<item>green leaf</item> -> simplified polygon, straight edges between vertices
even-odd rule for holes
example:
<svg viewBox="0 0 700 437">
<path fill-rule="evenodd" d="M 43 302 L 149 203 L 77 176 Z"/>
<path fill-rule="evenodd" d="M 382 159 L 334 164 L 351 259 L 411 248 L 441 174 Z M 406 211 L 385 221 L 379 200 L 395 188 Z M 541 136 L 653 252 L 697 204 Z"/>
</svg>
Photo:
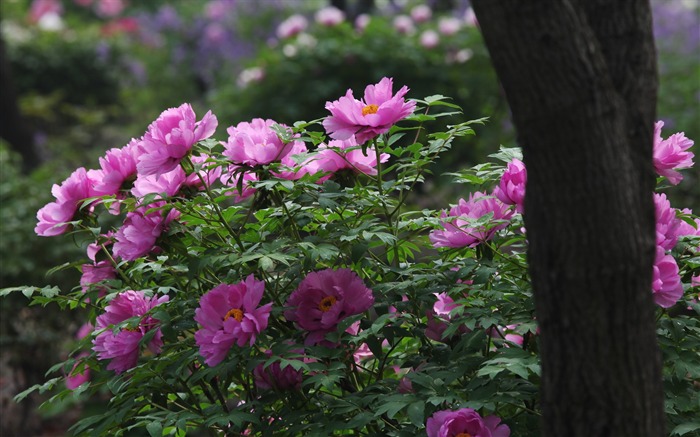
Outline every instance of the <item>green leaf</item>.
<svg viewBox="0 0 700 437">
<path fill-rule="evenodd" d="M 425 401 L 417 401 L 411 404 L 410 404 L 407 410 L 407 413 L 412 423 L 417 426 L 421 426 L 424 425 L 425 419 Z"/>
<path fill-rule="evenodd" d="M 146 429 L 151 437 L 162 437 L 163 431 L 162 423 L 155 421 L 149 423 L 146 427 Z"/>
<path fill-rule="evenodd" d="M 682 436 L 689 433 L 700 429 L 700 422 L 687 422 L 681 424 L 677 426 L 671 431 L 670 435 L 677 435 Z"/>
</svg>

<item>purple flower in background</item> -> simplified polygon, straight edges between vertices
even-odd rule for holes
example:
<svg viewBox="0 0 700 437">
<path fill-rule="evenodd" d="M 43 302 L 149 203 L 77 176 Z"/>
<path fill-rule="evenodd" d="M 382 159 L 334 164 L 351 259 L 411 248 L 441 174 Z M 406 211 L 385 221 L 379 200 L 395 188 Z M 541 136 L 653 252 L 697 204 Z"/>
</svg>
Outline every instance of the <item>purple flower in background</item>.
<svg viewBox="0 0 700 437">
<path fill-rule="evenodd" d="M 460 199 L 458 204 L 450 210 L 448 214 L 442 211 L 441 218 L 455 217 L 453 220 L 440 222 L 444 230 L 435 230 L 430 233 L 429 237 L 434 247 L 473 247 L 492 238 L 497 231 L 506 227 L 514 212 L 498 199 L 480 192 L 471 193 L 468 201 Z M 488 214 L 493 214 L 493 218 L 488 225 L 471 225 L 469 220 L 476 220 Z"/>
<path fill-rule="evenodd" d="M 384 77 L 375 85 L 369 85 L 365 88 L 364 99 L 360 100 L 355 99 L 352 90 L 348 89 L 346 95 L 333 102 L 327 102 L 325 107 L 332 114 L 323 120 L 323 126 L 333 139 L 346 140 L 355 135 L 358 144 L 362 144 L 380 134 L 388 132 L 392 125 L 411 114 L 415 108 L 415 101 L 405 101 L 404 97 L 409 89 L 404 85 L 396 94 L 392 95 L 393 82 L 391 78 Z"/>
<path fill-rule="evenodd" d="M 196 121 L 196 116 L 190 104 L 186 103 L 176 108 L 171 108 L 163 112 L 149 127 L 141 143 L 142 153 L 139 157 L 137 168 L 140 175 L 162 174 L 173 170 L 180 164 L 180 160 L 188 154 L 194 144 L 209 137 L 214 133 L 218 122 L 216 116 L 209 111 L 200 121 Z"/>
<path fill-rule="evenodd" d="M 517 212 L 522 212 L 523 208 L 527 178 L 527 174 L 524 163 L 518 159 L 514 159 L 508 163 L 505 171 L 501 178 L 498 186 L 494 191 L 494 195 L 506 205 L 516 205 Z"/>
<path fill-rule="evenodd" d="M 673 256 L 666 254 L 662 247 L 657 247 L 656 257 L 653 269 L 653 275 L 652 288 L 655 303 L 664 308 L 672 307 L 683 295 L 683 289 L 679 272 L 678 266 Z"/>
<path fill-rule="evenodd" d="M 203 295 L 200 301 L 200 305 L 195 312 L 195 320 L 201 327 L 195 334 L 195 340 L 207 365 L 214 366 L 222 362 L 230 349 L 235 343 L 239 348 L 247 345 L 252 346 L 255 342 L 257 337 L 267 326 L 272 304 L 259 305 L 264 293 L 265 282 L 256 280 L 251 273 L 244 281 L 233 285 L 221 284 Z"/>
<path fill-rule="evenodd" d="M 483 418 L 474 410 L 470 408 L 463 408 L 455 411 L 445 410 L 436 412 L 427 420 L 426 429 L 428 437 L 461 437 L 465 436 L 478 437 L 510 437 L 510 430 L 508 426 L 504 424 L 500 424 L 501 420 L 498 416 L 490 416 Z"/>
<path fill-rule="evenodd" d="M 154 329 L 158 330 L 148 345 L 148 349 L 154 354 L 158 354 L 162 345 L 162 335 L 157 325 L 158 320 L 146 314 L 156 306 L 169 300 L 169 296 L 147 298 L 143 292 L 130 290 L 119 294 L 107 306 L 104 313 L 97 317 L 95 331 L 97 335 L 93 342 L 93 349 L 96 353 L 99 360 L 112 359 L 107 369 L 120 373 L 136 366 L 139 354 L 139 343 L 145 334 Z M 142 319 L 136 327 L 124 327 L 115 333 L 113 327 L 133 317 L 141 317 Z"/>
<path fill-rule="evenodd" d="M 663 120 L 655 123 L 654 135 L 653 156 L 653 162 L 655 170 L 660 176 L 664 176 L 672 185 L 676 185 L 682 181 L 683 177 L 677 170 L 692 167 L 694 154 L 687 150 L 693 146 L 694 142 L 686 137 L 683 133 L 676 133 L 664 140 L 661 136 L 661 130 L 664 124 Z"/>
</svg>

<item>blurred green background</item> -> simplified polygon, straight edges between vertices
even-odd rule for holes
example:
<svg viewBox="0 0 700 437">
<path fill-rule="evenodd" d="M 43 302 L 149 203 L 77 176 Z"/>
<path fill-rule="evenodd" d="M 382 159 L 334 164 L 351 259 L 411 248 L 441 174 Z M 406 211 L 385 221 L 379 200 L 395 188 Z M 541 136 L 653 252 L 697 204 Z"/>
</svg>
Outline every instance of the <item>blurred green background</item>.
<svg viewBox="0 0 700 437">
<path fill-rule="evenodd" d="M 78 286 L 79 270 L 72 267 L 47 275 L 50 268 L 85 257 L 85 245 L 65 235 L 48 239 L 35 236 L 36 211 L 51 200 L 51 185 L 63 181 L 76 167 L 97 168 L 98 158 L 109 148 L 124 146 L 132 137 L 140 137 L 162 110 L 190 101 L 200 117 L 209 108 L 219 117 L 218 139 L 225 139 L 227 127 L 256 117 L 271 118 L 284 124 L 326 116 L 325 102 L 338 99 L 349 87 L 360 97 L 365 86 L 387 76 L 394 78 L 395 89 L 407 84 L 409 97 L 420 98 L 435 94 L 451 96 L 469 120 L 489 116 L 488 124 L 477 128 L 477 137 L 462 140 L 433 168 L 435 175 L 484 161 L 500 145 L 517 146 L 507 107 L 467 0 L 4 0 L 0 3 L 2 92 L 0 158 L 0 288 L 22 285 L 56 285 L 66 291 Z M 77 399 L 50 410 L 36 410 L 41 399 L 35 396 L 17 406 L 11 398 L 25 387 L 44 381 L 46 370 L 69 352 L 74 335 L 82 321 L 79 313 L 62 313 L 56 308 L 30 308 L 22 295 L 0 299 L 0 435 L 61 435 L 86 406 Z M 664 137 L 681 130 L 691 139 L 700 139 L 700 7 L 697 0 L 653 0 L 654 28 L 659 52 L 660 92 L 657 118 L 665 121 Z M 440 208 L 464 195 L 438 177 L 421 187 L 416 199 L 423 207 Z M 670 195 L 674 207 L 700 209 L 700 166 L 696 166 Z"/>
</svg>

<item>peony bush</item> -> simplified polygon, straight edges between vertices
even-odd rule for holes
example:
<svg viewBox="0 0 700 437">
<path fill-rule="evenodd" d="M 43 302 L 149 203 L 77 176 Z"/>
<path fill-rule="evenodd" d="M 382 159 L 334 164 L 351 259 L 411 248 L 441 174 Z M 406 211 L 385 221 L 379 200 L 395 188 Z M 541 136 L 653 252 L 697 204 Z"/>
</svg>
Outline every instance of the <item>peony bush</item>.
<svg viewBox="0 0 700 437">
<path fill-rule="evenodd" d="M 142 427 L 150 436 L 178 435 L 204 429 L 223 435 L 537 436 L 539 367 L 537 327 L 526 261 L 527 232 L 522 223 L 527 172 L 517 148 L 502 148 L 490 161 L 451 175 L 465 195 L 439 212 L 412 206 L 417 186 L 430 177 L 432 164 L 460 137 L 473 135 L 474 120 L 447 126 L 441 131 L 425 132 L 424 124 L 459 115 L 460 109 L 443 96 L 407 99 L 410 90 L 387 77 L 365 87 L 363 99 L 356 99 L 352 90 L 325 106 L 329 114 L 322 119 L 285 125 L 261 117 L 229 126 L 225 142 L 214 138 L 219 119 L 209 111 L 199 121 L 189 103 L 165 111 L 124 148 L 108 150 L 96 169 L 79 169 L 51 190 L 56 199 L 37 212 L 36 234 L 47 237 L 70 233 L 85 249 L 85 258 L 64 265 L 79 268 L 83 276 L 73 290 L 25 287 L 2 290 L 3 295 L 20 290 L 36 304 L 56 304 L 85 318 L 70 358 L 51 369 L 59 375 L 17 396 L 19 401 L 33 391 L 56 390 L 50 402 L 108 397 L 106 411 L 82 418 L 70 431 L 76 435 L 123 435 Z M 698 403 L 696 384 L 700 377 L 698 305 L 700 220 L 692 211 L 672 208 L 664 193 L 654 194 L 657 208 L 657 259 L 650 291 L 659 307 L 659 339 L 664 353 L 668 420 L 675 434 L 691 433 Z M 692 141 L 679 134 L 654 143 L 660 191 L 681 178 L 677 170 L 693 166 Z M 301 24 L 289 22 L 283 29 L 289 33 Z"/>
</svg>

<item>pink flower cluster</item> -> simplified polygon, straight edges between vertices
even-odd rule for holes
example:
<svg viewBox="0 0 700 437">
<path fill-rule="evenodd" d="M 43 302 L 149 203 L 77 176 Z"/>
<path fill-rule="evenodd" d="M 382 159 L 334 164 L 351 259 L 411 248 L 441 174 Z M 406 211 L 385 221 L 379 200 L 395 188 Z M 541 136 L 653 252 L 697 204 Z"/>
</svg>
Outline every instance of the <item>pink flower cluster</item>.
<svg viewBox="0 0 700 437">
<path fill-rule="evenodd" d="M 461 436 L 484 437 L 510 437 L 510 428 L 504 424 L 500 424 L 501 420 L 498 416 L 490 416 L 483 418 L 474 410 L 470 408 L 463 408 L 455 411 L 445 410 L 436 412 L 427 420 L 426 429 L 428 437 L 454 437 Z"/>
<path fill-rule="evenodd" d="M 506 205 L 515 205 L 517 211 L 522 213 L 524 209 L 524 205 L 525 189 L 527 181 L 527 174 L 524 163 L 518 159 L 513 159 L 507 166 L 505 171 L 500 180 L 499 184 L 494 190 L 494 195 Z"/>
<path fill-rule="evenodd" d="M 162 345 L 162 335 L 158 326 L 158 320 L 147 314 L 155 307 L 169 300 L 169 296 L 147 298 L 143 292 L 130 290 L 119 294 L 110 302 L 102 315 L 98 316 L 95 331 L 97 335 L 93 342 L 93 349 L 97 354 L 97 358 L 101 360 L 112 359 L 106 369 L 121 373 L 136 366 L 139 354 L 139 343 L 147 332 L 156 329 L 156 333 L 148 344 L 148 348 L 153 354 L 158 354 Z M 115 333 L 114 327 L 129 319 L 140 316 L 140 321 L 136 327 L 124 327 Z"/>
<path fill-rule="evenodd" d="M 662 139 L 661 132 L 664 122 L 659 120 L 655 125 L 654 133 L 653 154 L 653 162 L 655 170 L 660 176 L 664 176 L 671 184 L 676 185 L 682 181 L 683 176 L 676 170 L 690 168 L 694 165 L 693 161 L 694 153 L 687 151 L 693 146 L 694 142 L 686 137 L 683 133 L 675 133 L 666 139 Z"/>
</svg>

